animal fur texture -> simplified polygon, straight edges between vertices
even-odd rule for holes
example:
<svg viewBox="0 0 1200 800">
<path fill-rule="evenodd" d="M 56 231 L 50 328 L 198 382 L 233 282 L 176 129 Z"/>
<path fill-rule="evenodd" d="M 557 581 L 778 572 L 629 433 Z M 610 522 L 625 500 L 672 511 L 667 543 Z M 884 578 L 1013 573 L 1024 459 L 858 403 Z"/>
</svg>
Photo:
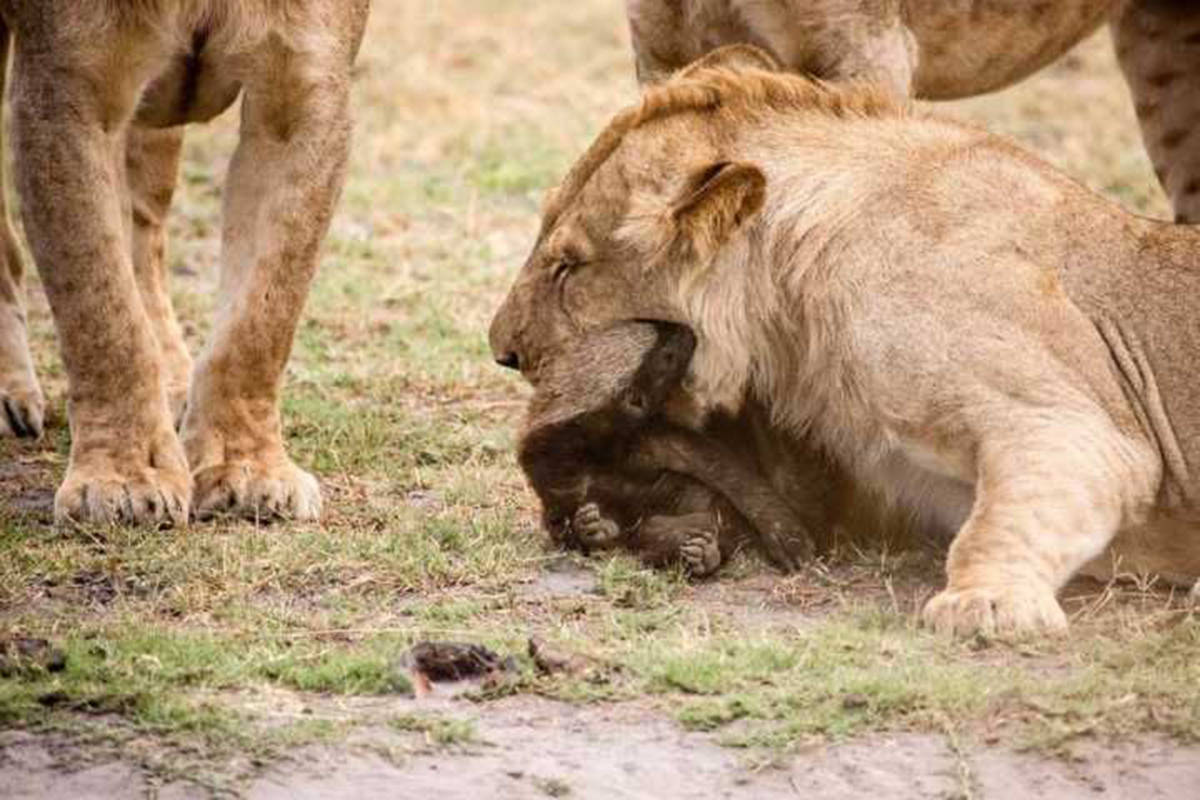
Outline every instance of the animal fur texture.
<svg viewBox="0 0 1200 800">
<path fill-rule="evenodd" d="M 70 464 L 55 499 L 55 518 L 82 522 L 185 523 L 189 516 L 229 511 L 255 517 L 315 518 L 321 505 L 318 481 L 291 461 L 283 447 L 279 411 L 280 383 L 295 329 L 345 172 L 350 136 L 349 75 L 365 26 L 368 0 L 0 0 L 1 41 L 15 48 L 9 85 L 16 181 L 26 234 L 50 304 L 69 380 Z M 225 185 L 221 278 L 215 329 L 194 370 L 165 290 L 164 221 L 176 182 L 183 124 L 212 118 L 241 97 L 241 136 Z M 43 402 L 30 365 L 19 298 L 19 260 L 5 213 L 0 284 L 0 383 L 9 433 L 39 435 Z"/>
<path fill-rule="evenodd" d="M 689 366 L 695 339 L 686 327 L 666 323 L 626 322 L 582 338 L 551 362 L 531 402 L 519 449 L 519 461 L 542 504 L 544 525 L 556 541 L 590 551 L 623 545 L 653 565 L 682 561 L 693 575 L 707 575 L 742 547 L 757 547 L 779 567 L 789 571 L 813 554 L 808 527 L 813 521 L 805 509 L 822 507 L 815 499 L 795 509 L 777 493 L 747 453 L 747 445 L 723 433 L 745 438 L 745 428 L 714 425 L 699 433 L 667 423 L 662 415 Z M 817 481 L 806 484 L 816 494 L 822 487 Z"/>
<path fill-rule="evenodd" d="M 762 48 L 790 70 L 831 81 L 868 80 L 890 87 L 898 95 L 940 100 L 969 96 L 1002 89 L 1040 70 L 1103 25 L 1109 25 L 1119 62 L 1130 89 L 1148 152 L 1180 222 L 1200 222 L 1200 82 L 1200 4 L 1173 0 L 808 0 L 626 0 L 639 78 L 645 82 L 658 82 L 717 47 L 741 42 Z"/>
<path fill-rule="evenodd" d="M 916 113 L 884 88 L 832 85 L 748 65 L 745 50 L 717 51 L 676 79 L 648 90 L 640 104 L 618 114 L 567 176 L 547 208 L 538 242 L 492 322 L 491 344 L 498 361 L 517 365 L 535 385 L 549 360 L 577 336 L 626 319 L 657 319 L 690 326 L 699 342 L 684 386 L 700 408 L 736 415 L 749 397 L 762 404 L 781 436 L 806 437 L 861 486 L 872 487 L 931 524 L 956 530 L 947 563 L 948 586 L 925 606 L 924 620 L 942 630 L 1061 631 L 1067 624 L 1054 592 L 1080 568 L 1154 572 L 1182 582 L 1200 576 L 1200 393 L 1192 362 L 1199 356 L 1200 230 L 1135 217 L 1002 138 L 931 114 Z"/>
</svg>

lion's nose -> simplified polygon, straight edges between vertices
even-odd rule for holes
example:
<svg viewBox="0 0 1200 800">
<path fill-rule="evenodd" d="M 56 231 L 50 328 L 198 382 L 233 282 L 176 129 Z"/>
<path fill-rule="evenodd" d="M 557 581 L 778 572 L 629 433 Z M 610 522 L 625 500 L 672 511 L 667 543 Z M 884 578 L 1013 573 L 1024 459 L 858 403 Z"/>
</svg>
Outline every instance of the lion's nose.
<svg viewBox="0 0 1200 800">
<path fill-rule="evenodd" d="M 520 369 L 520 362 L 518 354 L 514 352 L 509 352 L 495 358 L 496 363 L 503 367 L 518 370 Z"/>
</svg>

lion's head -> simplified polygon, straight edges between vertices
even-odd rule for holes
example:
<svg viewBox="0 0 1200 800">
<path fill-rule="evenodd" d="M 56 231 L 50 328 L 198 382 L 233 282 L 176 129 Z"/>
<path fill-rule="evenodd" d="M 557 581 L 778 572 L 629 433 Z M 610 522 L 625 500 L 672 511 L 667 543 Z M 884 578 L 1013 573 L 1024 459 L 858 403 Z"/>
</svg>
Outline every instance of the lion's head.
<svg viewBox="0 0 1200 800">
<path fill-rule="evenodd" d="M 693 377 L 703 373 L 705 405 L 740 403 L 750 343 L 738 340 L 738 317 L 758 313 L 769 277 L 750 273 L 770 261 L 762 218 L 769 187 L 767 163 L 756 155 L 774 144 L 760 132 L 783 113 L 816 111 L 828 117 L 858 115 L 888 101 L 869 91 L 845 93 L 816 82 L 778 72 L 767 55 L 742 44 L 713 52 L 663 85 L 648 89 L 640 105 L 619 113 L 547 199 L 538 241 L 492 323 L 489 340 L 497 363 L 518 369 L 536 386 L 543 366 L 574 338 L 623 320 L 658 320 L 687 324 L 697 332 L 698 346 Z M 736 375 L 720 386 L 721 361 L 729 362 L 739 353 Z M 744 147 L 745 132 L 754 131 L 755 149 Z"/>
<path fill-rule="evenodd" d="M 702 116 L 720 107 L 718 97 L 706 97 L 700 84 L 691 91 L 677 91 L 699 65 L 683 72 L 672 82 L 673 92 L 650 90 L 641 105 L 618 115 L 546 200 L 539 239 L 492 323 L 489 340 L 498 363 L 518 369 L 535 384 L 546 357 L 559 350 L 572 338 L 620 320 L 649 319 L 681 322 L 685 316 L 672 297 L 683 273 L 707 260 L 741 231 L 762 205 L 765 180 L 757 166 L 723 159 L 719 133 Z M 703 64 L 711 67 L 718 61 L 763 67 L 770 66 L 769 58 L 739 46 L 711 56 Z M 684 104 L 695 107 L 693 113 L 674 113 Z"/>
</svg>

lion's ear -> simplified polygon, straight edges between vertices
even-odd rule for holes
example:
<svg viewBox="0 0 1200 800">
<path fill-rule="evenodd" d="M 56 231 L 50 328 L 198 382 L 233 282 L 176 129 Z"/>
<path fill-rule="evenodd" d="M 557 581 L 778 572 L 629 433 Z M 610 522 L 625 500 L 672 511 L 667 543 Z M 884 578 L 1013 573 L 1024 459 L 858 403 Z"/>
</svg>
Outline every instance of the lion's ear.
<svg viewBox="0 0 1200 800">
<path fill-rule="evenodd" d="M 700 70 L 714 68 L 725 68 L 737 70 L 757 69 L 774 72 L 782 69 L 779 61 L 765 50 L 750 44 L 739 43 L 720 47 L 706 54 L 675 73 L 673 78 L 686 80 Z"/>
<path fill-rule="evenodd" d="M 707 260 L 762 208 L 765 200 L 766 178 L 760 169 L 754 165 L 742 163 L 720 162 L 696 172 L 686 185 L 679 199 L 673 204 L 671 215 L 680 237 L 701 260 Z"/>
</svg>

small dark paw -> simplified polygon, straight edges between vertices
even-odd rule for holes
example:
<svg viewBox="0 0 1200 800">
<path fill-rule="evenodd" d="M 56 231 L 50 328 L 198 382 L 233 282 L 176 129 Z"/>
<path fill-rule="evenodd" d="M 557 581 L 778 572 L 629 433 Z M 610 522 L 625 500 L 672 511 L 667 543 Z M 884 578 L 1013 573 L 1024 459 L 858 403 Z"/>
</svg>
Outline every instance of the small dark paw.
<svg viewBox="0 0 1200 800">
<path fill-rule="evenodd" d="M 692 532 L 680 547 L 680 556 L 689 572 L 694 576 L 700 577 L 710 575 L 720 567 L 722 559 L 715 530 L 698 529 Z"/>
<path fill-rule="evenodd" d="M 612 520 L 603 516 L 596 503 L 587 503 L 579 508 L 573 517 L 572 526 L 577 538 L 584 547 L 591 549 L 597 549 L 611 546 L 619 539 L 621 531 L 618 525 Z"/>
</svg>

